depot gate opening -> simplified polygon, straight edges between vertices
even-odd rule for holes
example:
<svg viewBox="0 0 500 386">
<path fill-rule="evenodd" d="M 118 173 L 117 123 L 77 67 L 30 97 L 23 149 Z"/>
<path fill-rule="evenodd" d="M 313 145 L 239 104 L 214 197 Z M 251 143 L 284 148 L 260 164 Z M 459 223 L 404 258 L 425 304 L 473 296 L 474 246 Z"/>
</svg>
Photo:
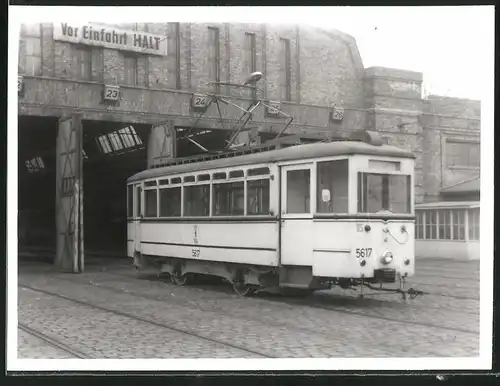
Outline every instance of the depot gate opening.
<svg viewBox="0 0 500 386">
<path fill-rule="evenodd" d="M 63 158 L 77 149 L 73 139 L 61 139 L 63 117 L 19 116 L 18 189 L 18 234 L 20 254 L 30 253 L 49 262 L 54 262 L 57 252 L 58 228 L 56 222 L 56 213 L 64 211 L 63 222 L 73 220 L 68 211 L 74 211 L 77 204 L 82 206 L 82 227 L 78 236 L 82 238 L 85 256 L 95 256 L 126 257 L 126 179 L 137 172 L 148 168 L 148 148 L 152 125 L 144 124 L 90 120 L 81 120 L 81 174 L 78 188 L 81 192 L 81 202 L 73 201 L 64 193 L 74 194 L 74 186 L 63 186 L 59 192 L 56 184 L 69 185 L 75 182 L 70 177 L 74 176 L 77 164 L 73 158 L 68 162 Z M 233 133 L 226 130 L 211 130 L 187 127 L 175 127 L 175 156 L 188 157 L 224 147 Z M 66 238 L 62 244 L 74 244 L 74 239 Z M 70 170 L 70 175 L 62 178 L 63 169 Z M 60 202 L 65 200 L 70 203 L 64 207 Z M 61 249 L 59 253 L 71 253 L 69 248 L 66 252 Z M 61 163 L 57 169 L 58 158 Z M 64 141 L 74 143 L 66 145 Z M 68 236 L 72 236 L 68 227 Z"/>
</svg>

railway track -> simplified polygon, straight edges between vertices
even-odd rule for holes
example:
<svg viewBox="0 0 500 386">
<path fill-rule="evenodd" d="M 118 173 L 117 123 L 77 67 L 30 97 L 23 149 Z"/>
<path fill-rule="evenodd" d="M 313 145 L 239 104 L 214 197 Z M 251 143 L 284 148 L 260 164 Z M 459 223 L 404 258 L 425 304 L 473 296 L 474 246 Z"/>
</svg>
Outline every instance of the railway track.
<svg viewBox="0 0 500 386">
<path fill-rule="evenodd" d="M 445 297 L 460 300 L 479 300 L 479 296 L 472 296 L 454 295 L 449 293 L 443 292 L 425 292 L 425 296 L 431 295 L 432 296 Z M 444 279 L 454 279 L 467 280 L 471 281 L 475 279 L 469 278 L 465 278 L 457 276 L 445 276 L 441 275 L 429 274 L 426 272 L 424 277 L 438 277 Z M 441 287 L 444 285 L 438 284 L 431 284 L 421 283 L 417 281 L 412 281 L 412 285 L 420 284 L 427 285 L 431 287 Z M 125 274 L 121 274 L 119 273 L 106 271 L 106 273 L 115 275 L 119 275 L 127 277 L 131 277 L 131 275 Z M 96 258 L 100 256 L 97 252 L 92 255 Z M 35 250 L 29 252 L 33 254 L 37 254 Z M 124 262 L 123 267 L 128 266 Z M 123 265 L 120 261 L 119 265 Z"/>
<path fill-rule="evenodd" d="M 479 301 L 479 296 L 469 296 L 455 295 L 444 292 L 431 292 L 425 291 L 424 297 L 429 295 L 433 296 L 449 298 L 460 300 L 470 300 Z M 106 273 L 106 274 L 125 277 L 131 278 L 132 277 L 136 277 L 134 273 L 121 273 L 109 271 L 101 271 Z M 151 279 L 156 279 L 156 275 L 151 275 Z M 425 284 L 432 287 L 437 285 L 431 284 Z M 387 301 L 377 300 L 382 303 L 387 303 Z M 417 282 L 412 282 L 411 285 L 419 283 Z M 370 299 L 370 301 L 378 301 L 374 299 Z M 424 306 L 427 308 L 430 306 L 426 305 Z M 407 285 L 408 288 L 410 285 Z M 216 288 L 214 285 L 214 289 Z M 441 307 L 436 307 L 439 308 Z"/>
<path fill-rule="evenodd" d="M 56 339 L 53 338 L 22 323 L 18 323 L 18 328 L 31 335 L 37 338 L 51 346 L 71 355 L 79 359 L 91 359 L 92 357 L 86 354 L 79 350 L 73 348 Z"/>
<path fill-rule="evenodd" d="M 366 294 L 366 298 L 363 301 L 367 304 L 387 306 L 389 304 L 395 307 L 404 307 L 406 306 L 398 302 L 394 302 L 389 300 L 383 300 L 371 298 L 369 294 Z M 460 300 L 470 300 L 479 301 L 479 297 L 470 297 L 454 295 L 450 295 L 445 293 L 432 293 L 426 292 L 424 296 L 433 296 L 450 298 Z M 234 291 L 228 287 L 217 285 L 203 285 L 194 288 L 201 288 L 226 293 L 233 293 Z M 114 276 L 118 276 L 130 278 L 138 278 L 133 274 L 127 274 L 108 271 L 104 271 L 103 273 Z M 412 305 L 413 308 L 429 309 L 429 308 L 442 309 L 442 307 L 425 304 L 424 306 L 414 302 Z M 314 295 L 317 296 L 334 296 L 337 300 L 344 299 L 348 301 L 353 299 L 352 297 L 340 295 Z M 151 277 L 145 277 L 144 280 L 155 281 L 159 281 L 156 275 L 151 275 Z M 472 312 L 460 310 L 460 312 L 468 314 L 476 314 L 479 312 Z M 452 308 L 447 308 L 453 311 L 457 311 Z M 388 294 L 382 294 L 386 296 Z"/>
<path fill-rule="evenodd" d="M 448 331 L 452 331 L 469 334 L 479 335 L 479 332 L 469 329 L 453 327 L 438 325 L 433 323 L 421 322 L 410 320 L 400 320 L 384 316 L 381 314 L 376 315 L 372 314 L 368 314 L 356 311 L 351 311 L 339 308 L 334 306 L 322 304 L 313 304 L 306 302 L 302 299 L 286 299 L 285 302 L 289 304 L 295 304 L 307 307 L 312 307 L 327 310 L 334 311 L 340 313 L 351 315 L 359 315 L 364 317 L 404 324 L 437 329 Z M 271 299 L 271 301 L 281 301 L 279 300 Z"/>
<path fill-rule="evenodd" d="M 113 314 L 151 325 L 180 333 L 206 341 L 233 348 L 245 352 L 260 356 L 266 358 L 275 358 L 272 356 L 234 344 L 211 338 L 192 332 L 170 326 L 151 320 L 127 313 L 111 309 L 80 300 L 56 293 L 27 285 L 23 284 L 17 284 L 21 288 L 25 288 L 40 293 L 66 300 L 84 306 Z M 126 293 L 130 294 L 132 293 L 128 292 Z"/>
<path fill-rule="evenodd" d="M 406 320 L 397 319 L 379 314 L 368 313 L 359 311 L 352 311 L 333 305 L 327 305 L 323 303 L 318 299 L 315 300 L 310 297 L 303 298 L 274 296 L 263 297 L 267 301 L 278 303 L 283 303 L 293 305 L 299 305 L 303 307 L 317 308 L 349 315 L 353 315 L 358 316 L 408 325 L 412 325 L 448 331 L 452 331 L 469 334 L 477 335 L 480 334 L 476 331 L 464 328 L 459 328 L 405 319 Z M 116 293 L 122 293 L 149 300 L 163 301 L 165 300 L 156 296 L 136 293 L 119 289 L 104 284 L 90 284 L 88 283 L 84 285 L 90 285 Z M 210 310 L 215 310 L 234 317 L 234 315 L 230 315 L 224 307 L 218 306 L 211 306 Z M 383 304 L 385 305 L 389 302 L 373 299 L 362 300 L 365 304 L 374 303 Z M 185 302 L 173 298 L 169 298 L 169 302 L 173 302 L 179 305 L 188 306 Z M 189 307 L 205 311 L 202 307 L 190 304 Z M 343 298 L 348 302 L 355 299 L 350 298 Z M 226 288 L 221 288 L 222 292 L 226 293 Z M 61 280 L 69 281 L 69 279 L 58 278 Z M 228 294 L 233 294 L 232 291 L 227 291 Z M 104 309 L 98 306 L 94 307 Z M 123 276 L 121 273 L 117 275 Z M 259 320 L 256 316 L 255 320 Z M 105 273 L 110 275 L 110 272 Z M 374 311 L 374 309 L 369 310 Z"/>
</svg>

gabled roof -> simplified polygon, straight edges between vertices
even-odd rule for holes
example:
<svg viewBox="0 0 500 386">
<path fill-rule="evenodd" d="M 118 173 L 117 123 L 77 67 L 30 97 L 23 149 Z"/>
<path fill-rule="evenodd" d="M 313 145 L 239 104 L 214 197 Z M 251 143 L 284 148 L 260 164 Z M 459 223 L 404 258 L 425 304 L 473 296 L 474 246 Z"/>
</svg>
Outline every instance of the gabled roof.
<svg viewBox="0 0 500 386">
<path fill-rule="evenodd" d="M 461 193 L 480 192 L 480 177 L 478 176 L 471 179 L 460 182 L 442 189 L 441 188 L 441 193 L 445 194 L 452 193 Z"/>
</svg>

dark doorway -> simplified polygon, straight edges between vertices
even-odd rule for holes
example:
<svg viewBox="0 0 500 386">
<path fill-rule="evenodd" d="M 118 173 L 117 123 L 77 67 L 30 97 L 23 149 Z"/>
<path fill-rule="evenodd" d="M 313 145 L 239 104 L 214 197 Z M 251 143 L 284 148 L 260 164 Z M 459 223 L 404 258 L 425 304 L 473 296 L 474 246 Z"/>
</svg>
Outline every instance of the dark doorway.
<svg viewBox="0 0 500 386">
<path fill-rule="evenodd" d="M 84 230 L 85 248 L 88 253 L 96 252 L 106 255 L 126 256 L 127 225 L 126 220 L 126 180 L 132 175 L 146 168 L 147 162 L 146 145 L 151 126 L 145 125 L 98 121 L 83 121 L 83 138 L 84 160 L 83 168 L 84 188 Z"/>
<path fill-rule="evenodd" d="M 55 171 L 56 141 L 58 118 L 54 117 L 44 117 L 18 116 L 18 232 L 19 248 L 30 247 L 36 247 L 55 250 L 56 237 L 55 218 L 55 202 L 56 198 L 55 183 Z"/>
</svg>

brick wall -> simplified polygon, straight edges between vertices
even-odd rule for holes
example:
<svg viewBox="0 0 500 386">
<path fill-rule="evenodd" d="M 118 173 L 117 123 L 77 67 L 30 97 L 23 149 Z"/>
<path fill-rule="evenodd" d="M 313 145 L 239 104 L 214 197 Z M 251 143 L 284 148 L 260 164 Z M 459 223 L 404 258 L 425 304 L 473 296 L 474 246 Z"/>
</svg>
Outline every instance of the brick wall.
<svg viewBox="0 0 500 386">
<path fill-rule="evenodd" d="M 124 58 L 120 51 L 92 47 L 92 81 L 79 81 L 73 59 L 73 44 L 53 41 L 52 24 L 43 24 L 40 28 L 41 76 L 25 77 L 25 95 L 20 101 L 19 114 L 60 116 L 78 110 L 87 119 L 142 123 L 155 123 L 170 120 L 172 124 L 191 125 L 199 115 L 190 110 L 190 95 L 215 90 L 209 83 L 209 27 L 219 28 L 220 81 L 242 83 L 249 72 L 248 58 L 245 54 L 245 33 L 255 33 L 256 51 L 256 70 L 265 73 L 259 84 L 261 97 L 282 102 L 282 110 L 294 118 L 294 125 L 288 130 L 294 133 L 343 131 L 368 129 L 380 132 L 388 143 L 416 152 L 416 202 L 437 200 L 441 188 L 477 175 L 479 168 L 447 168 L 444 158 L 447 140 L 479 141 L 480 119 L 480 105 L 478 101 L 432 96 L 422 100 L 422 73 L 379 67 L 364 69 L 354 38 L 339 31 L 292 25 L 272 25 L 241 23 L 155 23 L 128 23 L 115 26 L 123 29 L 145 31 L 166 37 L 168 44 L 168 54 L 165 58 L 142 54 L 137 61 L 137 85 L 121 85 L 122 99 L 117 106 L 102 104 L 101 97 L 103 84 L 121 84 L 124 78 Z M 283 101 L 283 60 L 281 39 L 288 39 L 290 43 L 290 101 Z M 254 111 L 253 125 L 271 131 L 280 131 L 285 120 L 265 116 L 263 108 Z M 248 107 L 251 95 L 248 90 L 223 87 L 220 92 L 238 105 Z M 345 108 L 344 120 L 340 123 L 328 122 L 331 103 L 342 103 Z M 213 106 L 199 123 L 200 127 L 219 128 L 217 109 Z M 28 49 L 22 35 L 20 41 L 19 74 L 27 74 L 26 53 Z M 233 107 L 220 105 L 227 124 L 234 122 L 242 113 Z"/>
<path fill-rule="evenodd" d="M 463 141 L 475 143 L 480 142 L 480 116 L 481 106 L 479 101 L 430 95 L 424 102 L 421 121 L 424 128 L 424 145 L 425 159 L 424 170 L 426 190 L 427 195 L 426 200 L 431 201 L 440 199 L 439 194 L 440 189 L 478 176 L 480 171 L 479 167 L 447 166 L 446 161 L 446 147 L 447 141 Z"/>
<path fill-rule="evenodd" d="M 446 140 L 479 141 L 480 117 L 480 102 L 476 101 L 438 96 L 430 96 L 425 100 L 421 98 L 422 86 L 422 73 L 378 67 L 374 67 L 365 70 L 365 106 L 367 110 L 367 128 L 380 132 L 388 144 L 408 149 L 416 153 L 415 174 L 416 202 L 435 201 L 440 199 L 439 193 L 442 188 L 478 175 L 479 169 L 475 167 L 446 167 Z"/>
<path fill-rule="evenodd" d="M 168 43 L 168 55 L 164 57 L 149 55 L 140 56 L 137 63 L 137 86 L 122 85 L 122 99 L 119 106 L 109 107 L 100 103 L 98 90 L 103 84 L 122 84 L 124 77 L 124 58 L 120 51 L 104 48 L 92 48 L 92 72 L 91 81 L 79 81 L 73 57 L 74 45 L 65 42 L 53 41 L 52 24 L 42 24 L 42 77 L 52 78 L 46 80 L 26 78 L 26 94 L 21 102 L 23 114 L 39 114 L 41 110 L 44 114 L 59 115 L 62 110 L 75 106 L 91 109 L 85 112 L 86 116 L 99 119 L 113 111 L 120 115 L 128 115 L 131 122 L 181 116 L 189 119 L 197 115 L 190 112 L 188 100 L 185 93 L 214 91 L 213 87 L 209 85 L 209 40 L 208 27 L 218 28 L 220 35 L 220 81 L 242 83 L 248 74 L 249 64 L 244 54 L 245 46 L 245 33 L 255 33 L 256 49 L 256 70 L 264 72 L 264 79 L 258 84 L 262 91 L 259 96 L 272 100 L 282 101 L 283 112 L 293 114 L 295 126 L 290 131 L 317 130 L 363 130 L 365 123 L 362 64 L 354 40 L 347 35 L 333 31 L 328 32 L 313 28 L 290 25 L 268 25 L 244 23 L 237 24 L 219 23 L 180 23 L 178 39 L 176 23 L 122 23 L 114 26 L 123 29 L 145 31 L 165 37 Z M 290 40 L 290 101 L 283 101 L 283 59 L 281 43 L 282 38 Z M 236 99 L 232 101 L 239 105 L 248 105 L 251 94 L 248 90 L 222 87 L 221 93 Z M 343 101 L 346 110 L 344 123 L 336 124 L 329 123 L 330 104 Z M 279 129 L 282 119 L 264 117 L 263 111 L 256 111 L 254 124 L 262 124 L 265 129 Z M 236 109 L 224 106 L 223 112 L 228 119 L 237 119 L 241 113 Z M 21 36 L 19 71 L 25 73 L 24 44 Z M 206 116 L 217 117 L 217 110 L 213 108 Z M 180 44 L 178 59 L 175 54 L 177 40 Z M 47 106 L 42 109 L 41 105 L 54 105 L 53 110 Z"/>
</svg>

